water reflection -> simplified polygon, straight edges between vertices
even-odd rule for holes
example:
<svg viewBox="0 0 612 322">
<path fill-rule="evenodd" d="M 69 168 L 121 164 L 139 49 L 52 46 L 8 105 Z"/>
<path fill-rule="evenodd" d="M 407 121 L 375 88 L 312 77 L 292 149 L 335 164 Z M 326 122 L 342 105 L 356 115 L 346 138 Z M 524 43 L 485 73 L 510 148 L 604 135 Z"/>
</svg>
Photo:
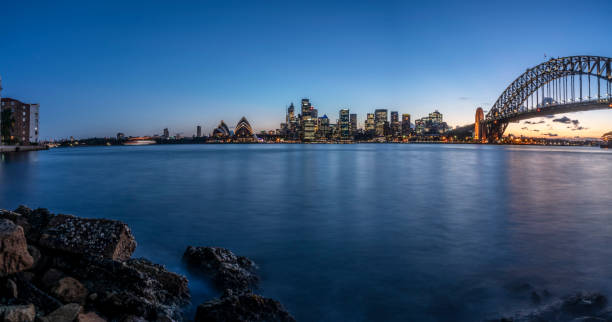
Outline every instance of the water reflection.
<svg viewBox="0 0 612 322">
<path fill-rule="evenodd" d="M 145 256 L 189 276 L 196 303 L 214 296 L 216 292 L 183 268 L 179 258 L 187 245 L 223 246 L 254 259 L 261 266 L 262 294 L 281 300 L 299 320 L 367 320 L 473 321 L 529 305 L 529 300 L 511 295 L 504 285 L 524 281 L 558 295 L 580 288 L 610 291 L 609 271 L 612 267 L 610 213 L 612 206 L 606 188 L 612 186 L 610 153 L 588 148 L 555 148 L 452 145 L 230 145 L 111 147 L 51 150 L 13 155 L 0 163 L 0 208 L 13 208 L 22 203 L 90 217 L 108 217 L 126 221 L 132 228 L 139 243 L 136 256 Z"/>
</svg>

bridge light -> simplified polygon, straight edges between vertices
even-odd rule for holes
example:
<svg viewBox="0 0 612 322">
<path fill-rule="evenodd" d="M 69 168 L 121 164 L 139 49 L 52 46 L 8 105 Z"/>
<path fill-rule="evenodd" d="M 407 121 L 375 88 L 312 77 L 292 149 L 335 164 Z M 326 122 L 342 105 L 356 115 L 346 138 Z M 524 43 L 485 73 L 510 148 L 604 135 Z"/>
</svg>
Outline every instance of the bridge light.
<svg viewBox="0 0 612 322">
<path fill-rule="evenodd" d="M 612 108 L 612 103 L 608 105 L 610 106 L 608 107 Z"/>
<path fill-rule="evenodd" d="M 539 108 L 537 108 L 537 112 L 541 112 L 541 109 Z"/>
</svg>

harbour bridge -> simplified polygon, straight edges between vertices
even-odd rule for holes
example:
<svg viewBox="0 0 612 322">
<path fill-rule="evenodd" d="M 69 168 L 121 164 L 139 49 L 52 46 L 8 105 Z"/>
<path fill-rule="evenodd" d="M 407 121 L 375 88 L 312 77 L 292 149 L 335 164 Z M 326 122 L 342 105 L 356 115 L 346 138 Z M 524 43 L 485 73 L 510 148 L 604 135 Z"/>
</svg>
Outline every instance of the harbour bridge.
<svg viewBox="0 0 612 322">
<path fill-rule="evenodd" d="M 612 108 L 612 58 L 596 56 L 572 56 L 560 58 L 554 58 L 527 70 L 510 84 L 502 93 L 486 115 L 481 108 L 477 109 L 473 131 L 474 139 L 485 142 L 494 142 L 501 138 L 509 123 L 531 118 L 547 116 L 556 114 Z"/>
</svg>

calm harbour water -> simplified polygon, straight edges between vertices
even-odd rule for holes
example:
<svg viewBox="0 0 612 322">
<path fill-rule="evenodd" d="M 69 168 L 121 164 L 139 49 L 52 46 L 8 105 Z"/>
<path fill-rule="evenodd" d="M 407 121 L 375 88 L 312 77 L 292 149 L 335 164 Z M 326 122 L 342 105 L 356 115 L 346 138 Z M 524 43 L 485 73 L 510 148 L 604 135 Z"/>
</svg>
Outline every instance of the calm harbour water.
<svg viewBox="0 0 612 322">
<path fill-rule="evenodd" d="M 254 260 L 260 266 L 261 294 L 280 300 L 299 321 L 462 321 L 472 321 L 534 307 L 528 295 L 517 294 L 512 286 L 528 283 L 538 290 L 547 289 L 555 298 L 579 290 L 598 290 L 612 296 L 612 153 L 598 148 L 443 145 L 356 144 L 352 145 L 192 145 L 72 148 L 4 155 L 0 160 L 0 208 L 15 209 L 19 204 L 49 208 L 52 212 L 118 219 L 129 224 L 139 244 L 135 254 L 166 265 L 169 269 L 189 276 L 195 305 L 216 295 L 206 282 L 188 273 L 181 263 L 181 255 L 188 245 L 222 246 Z"/>
</svg>

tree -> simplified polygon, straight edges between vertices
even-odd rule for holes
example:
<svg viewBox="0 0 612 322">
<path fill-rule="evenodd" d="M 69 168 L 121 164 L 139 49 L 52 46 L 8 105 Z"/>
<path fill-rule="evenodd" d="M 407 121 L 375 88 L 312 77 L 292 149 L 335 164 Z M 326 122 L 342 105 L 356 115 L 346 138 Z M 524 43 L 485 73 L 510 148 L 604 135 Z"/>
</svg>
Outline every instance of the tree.
<svg viewBox="0 0 612 322">
<path fill-rule="evenodd" d="M 12 141 L 10 138 L 13 125 L 13 120 L 12 113 L 11 109 L 4 109 L 1 113 L 1 118 L 0 137 L 4 142 L 11 143 Z"/>
</svg>

